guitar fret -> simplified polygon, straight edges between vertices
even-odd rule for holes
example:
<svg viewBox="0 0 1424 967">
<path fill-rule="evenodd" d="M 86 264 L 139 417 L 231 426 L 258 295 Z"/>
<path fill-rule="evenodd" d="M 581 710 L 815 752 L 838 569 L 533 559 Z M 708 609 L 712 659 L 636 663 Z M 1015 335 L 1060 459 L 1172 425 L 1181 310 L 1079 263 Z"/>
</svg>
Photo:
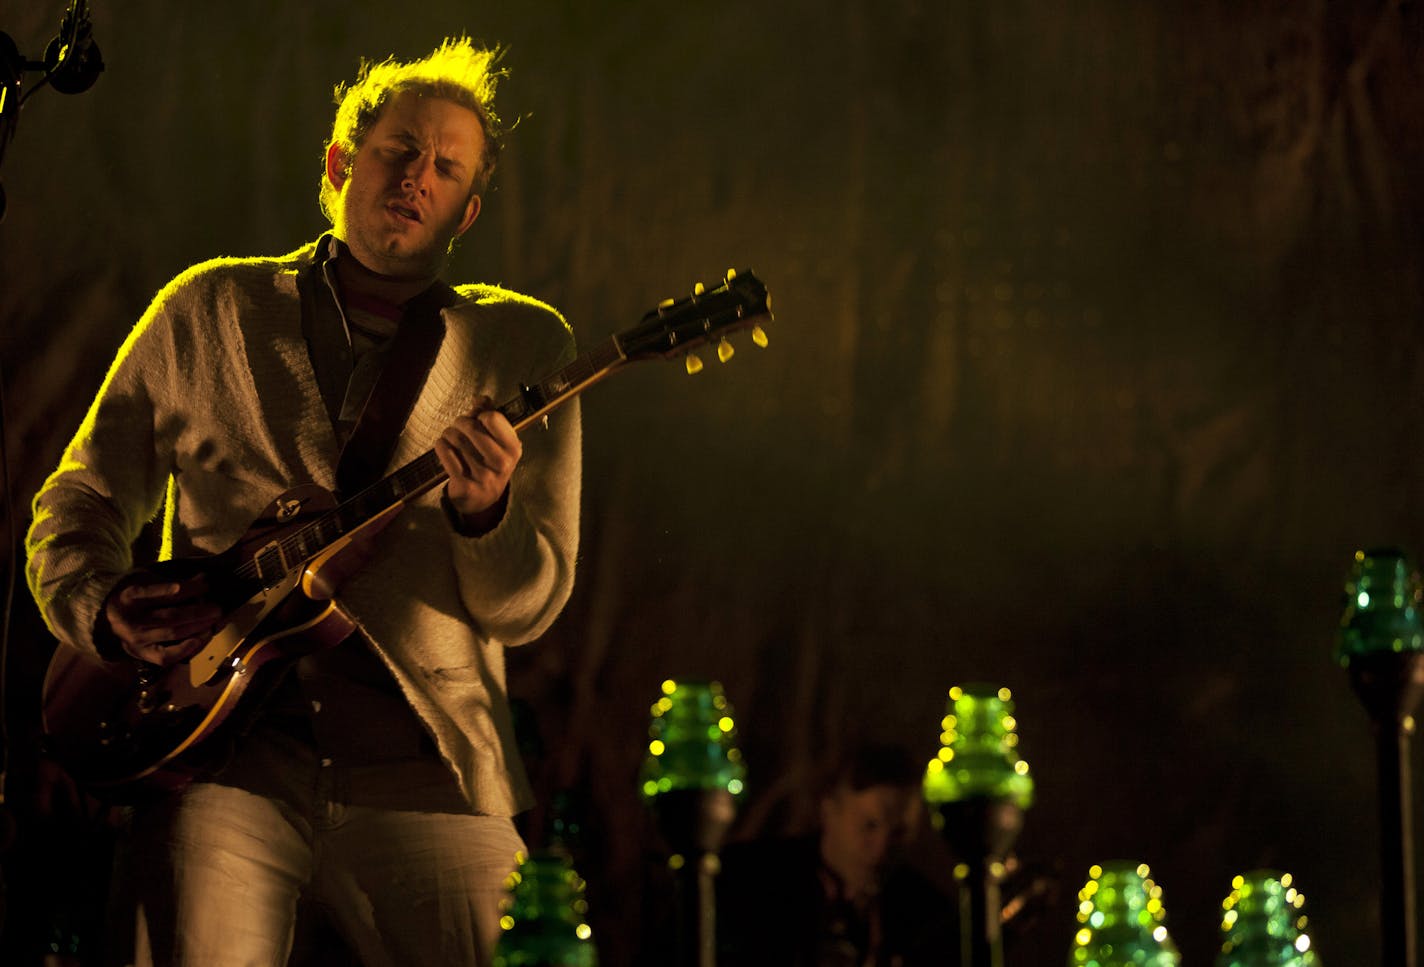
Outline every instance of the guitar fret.
<svg viewBox="0 0 1424 967">
<path fill-rule="evenodd" d="M 527 416 L 530 411 L 525 400 L 521 397 L 510 400 L 496 408 L 512 425 L 516 425 Z"/>
<path fill-rule="evenodd" d="M 499 408 L 513 424 L 518 425 L 520 421 L 527 421 L 532 414 L 557 404 L 577 389 L 590 381 L 623 357 L 615 340 L 611 339 L 592 352 L 575 360 L 561 370 L 539 383 L 525 388 L 521 396 L 509 401 Z"/>
<path fill-rule="evenodd" d="M 573 371 L 576 367 L 570 366 L 547 380 L 538 387 L 539 398 L 541 407 L 552 399 L 556 399 L 567 391 L 571 383 L 579 381 L 578 374 Z"/>
</svg>

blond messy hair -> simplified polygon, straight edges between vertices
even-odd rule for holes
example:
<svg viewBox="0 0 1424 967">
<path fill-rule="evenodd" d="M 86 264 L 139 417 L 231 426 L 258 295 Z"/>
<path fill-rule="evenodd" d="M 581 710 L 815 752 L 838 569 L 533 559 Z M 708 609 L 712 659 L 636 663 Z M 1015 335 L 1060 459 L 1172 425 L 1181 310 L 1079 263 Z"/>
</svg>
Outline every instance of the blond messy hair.
<svg viewBox="0 0 1424 967">
<path fill-rule="evenodd" d="M 337 107 L 330 142 L 339 145 L 348 177 L 351 164 L 369 132 L 392 97 L 406 91 L 444 99 L 470 109 L 478 117 L 484 136 L 484 148 L 471 193 L 480 194 L 486 189 L 497 162 L 504 130 L 492 103 L 498 82 L 509 73 L 498 66 L 505 49 L 477 47 L 467 36 L 446 39 L 432 53 L 418 60 L 403 63 L 391 58 L 376 64 L 363 60 L 354 84 L 338 83 L 333 94 Z M 321 210 L 334 223 L 338 192 L 323 174 L 320 192 Z"/>
</svg>

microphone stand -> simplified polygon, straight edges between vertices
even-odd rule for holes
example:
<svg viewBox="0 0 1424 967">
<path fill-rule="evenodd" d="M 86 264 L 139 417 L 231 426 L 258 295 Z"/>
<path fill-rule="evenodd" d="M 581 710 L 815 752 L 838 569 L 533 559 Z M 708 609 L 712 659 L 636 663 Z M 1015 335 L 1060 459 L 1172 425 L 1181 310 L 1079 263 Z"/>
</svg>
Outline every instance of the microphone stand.
<svg viewBox="0 0 1424 967">
<path fill-rule="evenodd" d="M 734 798 L 726 789 L 683 789 L 660 794 L 653 803 L 655 818 L 674 859 L 670 864 L 674 877 L 676 898 L 675 945 L 670 962 L 677 967 L 716 967 L 716 913 L 715 878 L 719 869 L 718 852 L 735 815 Z"/>
<path fill-rule="evenodd" d="M 1351 684 L 1370 717 L 1376 743 L 1381 876 L 1381 951 L 1384 964 L 1412 967 L 1417 963 L 1416 895 L 1410 742 L 1415 726 L 1414 714 L 1424 696 L 1424 653 L 1411 651 L 1400 653 L 1389 651 L 1354 657 L 1349 668 Z"/>
<path fill-rule="evenodd" d="M 0 31 L 0 164 L 3 164 L 5 152 L 17 129 L 19 113 L 25 101 L 46 84 L 63 94 L 80 94 L 91 87 L 104 67 L 99 49 L 93 40 L 87 0 L 72 0 L 63 17 L 58 34 L 48 44 L 43 61 L 31 60 L 21 55 L 15 41 L 7 34 Z M 43 77 L 26 92 L 21 90 L 25 71 L 44 71 Z M 0 222 L 5 218 L 6 196 L 0 183 Z"/>
</svg>

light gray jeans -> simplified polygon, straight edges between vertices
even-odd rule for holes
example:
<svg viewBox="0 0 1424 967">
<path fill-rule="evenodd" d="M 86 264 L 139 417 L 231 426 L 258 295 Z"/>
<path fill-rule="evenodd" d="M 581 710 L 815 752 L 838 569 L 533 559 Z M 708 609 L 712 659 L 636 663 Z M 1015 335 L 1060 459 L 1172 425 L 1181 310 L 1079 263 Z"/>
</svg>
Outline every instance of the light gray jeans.
<svg viewBox="0 0 1424 967">
<path fill-rule="evenodd" d="M 350 768 L 320 758 L 310 745 L 275 732 L 249 735 L 235 761 L 213 782 L 195 783 L 176 796 L 134 810 L 127 876 L 115 888 L 128 893 L 136 915 L 136 964 L 223 967 L 282 967 L 291 954 L 299 898 L 322 909 L 366 967 L 418 965 L 487 965 L 498 934 L 505 880 L 524 846 L 510 818 L 470 814 L 444 764 L 432 759 Z"/>
</svg>

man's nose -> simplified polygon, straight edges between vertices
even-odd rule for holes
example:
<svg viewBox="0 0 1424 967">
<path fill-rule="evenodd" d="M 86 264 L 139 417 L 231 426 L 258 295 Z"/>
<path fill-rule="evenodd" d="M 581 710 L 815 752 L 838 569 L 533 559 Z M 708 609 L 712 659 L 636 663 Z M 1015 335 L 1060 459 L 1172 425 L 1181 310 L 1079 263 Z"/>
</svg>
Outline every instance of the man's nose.
<svg viewBox="0 0 1424 967">
<path fill-rule="evenodd" d="M 426 154 L 421 154 L 410 159 L 406 164 L 403 174 L 402 187 L 424 194 L 428 187 L 428 180 L 432 165 L 431 159 Z"/>
</svg>

